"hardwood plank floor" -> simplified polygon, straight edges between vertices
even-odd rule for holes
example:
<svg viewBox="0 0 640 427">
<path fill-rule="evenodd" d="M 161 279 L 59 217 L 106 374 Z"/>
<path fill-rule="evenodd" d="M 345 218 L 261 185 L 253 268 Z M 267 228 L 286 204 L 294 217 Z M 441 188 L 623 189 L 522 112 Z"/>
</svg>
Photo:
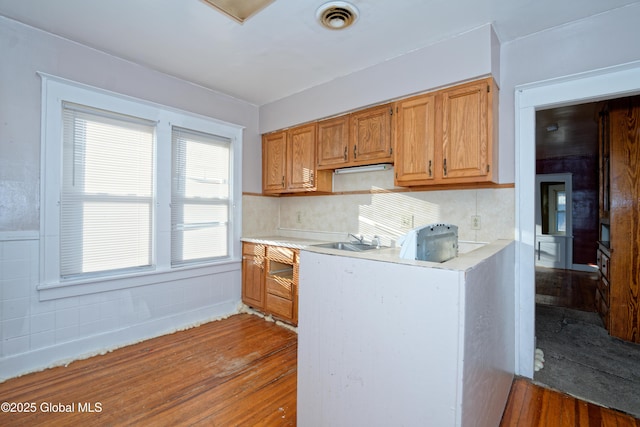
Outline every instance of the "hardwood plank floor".
<svg viewBox="0 0 640 427">
<path fill-rule="evenodd" d="M 566 394 L 532 384 L 528 379 L 516 378 L 513 383 L 507 404 L 500 427 L 615 427 L 640 427 L 640 420 L 634 418 L 623 413 L 580 400 Z"/>
<path fill-rule="evenodd" d="M 598 272 L 588 272 L 548 268 L 540 267 L 536 267 L 535 275 L 536 299 L 536 304 L 549 305 L 563 307 L 585 311 L 596 311 L 595 299 L 596 285 L 598 277 Z"/>
<path fill-rule="evenodd" d="M 103 355 L 11 379 L 0 384 L 0 402 L 13 402 L 17 405 L 35 403 L 35 411 L 24 413 L 0 412 L 0 426 L 71 425 L 142 425 L 165 426 L 188 425 L 226 426 L 295 426 L 297 411 L 297 336 L 294 332 L 247 313 L 125 347 Z M 501 426 L 541 427 L 546 426 L 619 426 L 640 427 L 640 421 L 620 413 L 575 399 L 566 395 L 531 384 L 528 380 L 515 379 Z M 73 405 L 68 412 L 52 412 L 55 407 L 69 409 L 69 405 Z"/>
<path fill-rule="evenodd" d="M 58 367 L 12 379 L 0 384 L 0 402 L 35 403 L 35 411 L 28 413 L 0 413 L 0 425 L 155 425 L 191 425 L 198 424 L 214 426 L 249 425 L 294 426 L 296 422 L 297 336 L 294 332 L 247 313 L 125 347 L 104 355 L 74 362 L 66 367 Z M 49 406 L 61 404 L 71 412 L 52 412 Z M 82 412 L 87 403 L 98 412 Z"/>
</svg>

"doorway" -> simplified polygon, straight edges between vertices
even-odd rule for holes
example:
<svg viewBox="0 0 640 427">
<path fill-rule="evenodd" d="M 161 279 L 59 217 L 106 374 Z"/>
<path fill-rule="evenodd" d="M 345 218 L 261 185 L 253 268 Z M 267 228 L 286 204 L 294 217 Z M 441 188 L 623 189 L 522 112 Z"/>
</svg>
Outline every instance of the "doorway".
<svg viewBox="0 0 640 427">
<path fill-rule="evenodd" d="M 573 259 L 572 196 L 572 173 L 562 173 L 560 174 L 536 174 L 535 200 L 536 210 L 535 266 L 563 269 L 572 269 Z"/>
<path fill-rule="evenodd" d="M 517 333 L 516 350 L 516 374 L 533 379 L 534 370 L 535 340 L 535 202 L 531 195 L 535 194 L 535 157 L 536 137 L 535 130 L 537 110 L 559 106 L 616 98 L 640 93 L 640 61 L 615 67 L 563 78 L 516 87 L 515 111 L 516 195 L 516 284 L 516 329 Z"/>
</svg>

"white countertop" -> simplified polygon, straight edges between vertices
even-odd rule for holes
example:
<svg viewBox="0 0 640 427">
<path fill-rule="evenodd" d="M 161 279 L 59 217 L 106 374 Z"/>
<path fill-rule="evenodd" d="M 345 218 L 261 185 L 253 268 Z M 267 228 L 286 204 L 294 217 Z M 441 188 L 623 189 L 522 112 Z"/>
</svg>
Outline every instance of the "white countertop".
<svg viewBox="0 0 640 427">
<path fill-rule="evenodd" d="M 426 261 L 403 259 L 399 257 L 400 249 L 399 247 L 392 248 L 386 247 L 359 252 L 320 247 L 314 245 L 330 242 L 327 240 L 317 240 L 278 236 L 260 236 L 258 237 L 243 237 L 241 241 L 261 244 L 281 246 L 331 255 L 373 260 L 384 262 L 450 270 L 466 271 L 512 242 L 511 240 L 498 240 L 465 253 L 462 253 L 456 258 L 440 263 Z"/>
</svg>

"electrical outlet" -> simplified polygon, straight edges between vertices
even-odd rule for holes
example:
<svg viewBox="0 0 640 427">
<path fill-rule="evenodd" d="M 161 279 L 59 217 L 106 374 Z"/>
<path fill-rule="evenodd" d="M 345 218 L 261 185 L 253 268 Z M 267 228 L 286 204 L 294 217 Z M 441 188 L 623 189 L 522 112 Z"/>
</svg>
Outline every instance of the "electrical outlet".
<svg viewBox="0 0 640 427">
<path fill-rule="evenodd" d="M 404 227 L 409 228 L 413 228 L 413 225 L 414 219 L 413 215 L 402 215 L 401 218 L 401 226 Z"/>
<path fill-rule="evenodd" d="M 474 230 L 480 230 L 481 228 L 481 219 L 479 215 L 473 215 L 471 218 L 471 228 Z"/>
</svg>

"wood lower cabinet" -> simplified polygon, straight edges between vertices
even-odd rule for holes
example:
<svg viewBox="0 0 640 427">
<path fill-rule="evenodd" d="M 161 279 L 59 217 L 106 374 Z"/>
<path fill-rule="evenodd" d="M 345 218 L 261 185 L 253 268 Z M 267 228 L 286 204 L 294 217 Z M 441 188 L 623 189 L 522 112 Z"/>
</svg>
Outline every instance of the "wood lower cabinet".
<svg viewBox="0 0 640 427">
<path fill-rule="evenodd" d="M 396 102 L 395 184 L 399 186 L 414 186 L 438 184 L 497 182 L 497 103 L 498 89 L 492 77 L 409 98 Z"/>
<path fill-rule="evenodd" d="M 297 325 L 297 316 L 299 257 L 299 250 L 279 246 L 267 245 L 256 245 L 252 243 L 243 242 L 243 253 L 251 253 L 255 250 L 250 247 L 261 246 L 264 250 L 264 254 L 261 258 L 262 262 L 262 268 L 253 268 L 249 266 L 258 264 L 255 256 L 253 264 L 247 259 L 248 268 L 245 268 L 245 259 L 243 254 L 243 267 L 242 288 L 243 302 L 254 309 L 273 316 L 288 323 Z"/>
<path fill-rule="evenodd" d="M 265 306 L 265 257 L 266 249 L 265 245 L 244 242 L 243 245 L 242 270 L 242 299 L 244 303 L 257 309 L 263 309 Z"/>
<path fill-rule="evenodd" d="M 596 295 L 599 302 L 598 309 L 611 335 L 623 340 L 640 343 L 640 173 L 640 95 L 607 102 L 601 118 L 600 154 L 602 158 L 600 163 L 601 195 L 600 241 L 605 244 L 600 244 L 598 251 L 601 282 Z"/>
</svg>

